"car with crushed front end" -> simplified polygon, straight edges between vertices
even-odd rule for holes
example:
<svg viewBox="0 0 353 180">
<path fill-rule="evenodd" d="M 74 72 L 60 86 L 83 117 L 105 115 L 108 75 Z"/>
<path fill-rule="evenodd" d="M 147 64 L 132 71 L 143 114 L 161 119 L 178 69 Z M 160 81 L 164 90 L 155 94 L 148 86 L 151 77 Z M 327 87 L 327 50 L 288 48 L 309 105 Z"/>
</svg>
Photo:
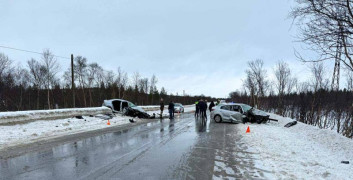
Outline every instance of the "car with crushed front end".
<svg viewBox="0 0 353 180">
<path fill-rule="evenodd" d="M 252 122 L 263 123 L 268 121 L 269 119 L 269 115 L 265 112 L 257 109 L 246 104 L 238 103 L 222 103 L 212 108 L 211 113 L 211 118 L 215 120 L 214 121 L 218 123 L 223 122 L 230 122 L 239 123 Z"/>
<path fill-rule="evenodd" d="M 111 99 L 109 100 L 104 100 L 102 106 L 108 107 L 113 110 L 111 111 L 114 113 L 120 113 L 127 116 L 142 118 L 146 118 L 150 119 L 155 118 L 155 114 L 151 115 L 145 112 L 141 107 L 137 106 L 129 101 L 121 99 Z"/>
</svg>

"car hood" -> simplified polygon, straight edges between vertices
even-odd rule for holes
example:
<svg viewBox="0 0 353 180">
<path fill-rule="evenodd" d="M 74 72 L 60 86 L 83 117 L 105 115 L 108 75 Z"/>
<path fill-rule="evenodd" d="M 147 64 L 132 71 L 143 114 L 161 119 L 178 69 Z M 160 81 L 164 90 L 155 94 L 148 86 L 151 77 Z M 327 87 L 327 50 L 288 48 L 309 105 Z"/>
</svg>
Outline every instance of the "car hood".
<svg viewBox="0 0 353 180">
<path fill-rule="evenodd" d="M 142 108 L 138 106 L 135 106 L 130 108 L 137 110 L 141 112 L 145 112 Z"/>
<path fill-rule="evenodd" d="M 266 112 L 256 109 L 251 109 L 250 111 L 253 115 L 258 116 L 269 116 Z"/>
</svg>

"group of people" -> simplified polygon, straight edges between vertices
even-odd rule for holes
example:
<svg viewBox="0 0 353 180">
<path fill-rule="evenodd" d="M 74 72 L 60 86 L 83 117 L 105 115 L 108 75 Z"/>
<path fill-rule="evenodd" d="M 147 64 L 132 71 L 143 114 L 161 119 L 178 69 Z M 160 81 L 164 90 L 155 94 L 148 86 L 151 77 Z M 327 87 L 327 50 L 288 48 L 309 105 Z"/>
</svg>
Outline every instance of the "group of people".
<svg viewBox="0 0 353 180">
<path fill-rule="evenodd" d="M 208 107 L 207 100 L 200 99 L 195 102 L 196 109 L 195 113 L 195 117 L 199 117 L 207 119 L 207 117 L 206 112 L 208 108 L 211 113 L 213 107 L 216 106 L 214 102 L 212 100 L 211 102 L 209 106 Z M 171 101 L 168 106 L 169 115 L 169 119 L 174 119 L 174 111 L 175 111 L 174 107 L 174 103 L 175 102 Z M 164 110 L 164 106 L 165 106 L 163 98 L 161 98 L 160 103 L 160 109 L 161 111 L 160 116 L 162 119 L 162 115 Z"/>
<path fill-rule="evenodd" d="M 196 109 L 195 113 L 195 117 L 199 117 L 206 118 L 207 120 L 207 116 L 206 114 L 207 108 L 208 108 L 210 112 L 215 105 L 213 101 L 212 100 L 210 104 L 208 107 L 207 100 L 200 99 L 195 102 Z"/>
<path fill-rule="evenodd" d="M 169 115 L 169 119 L 174 119 L 174 114 L 175 110 L 174 107 L 174 103 L 175 102 L 171 101 L 168 106 Z M 161 119 L 163 114 L 164 108 L 164 102 L 163 98 L 161 98 L 160 103 L 160 107 L 161 113 L 160 112 L 160 117 Z"/>
</svg>

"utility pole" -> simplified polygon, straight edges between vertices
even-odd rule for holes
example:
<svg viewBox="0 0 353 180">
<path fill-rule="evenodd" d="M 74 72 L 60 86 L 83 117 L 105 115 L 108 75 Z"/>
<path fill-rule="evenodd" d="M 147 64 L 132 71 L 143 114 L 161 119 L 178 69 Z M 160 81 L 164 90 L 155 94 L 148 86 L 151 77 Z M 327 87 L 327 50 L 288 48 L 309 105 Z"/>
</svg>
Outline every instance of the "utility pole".
<svg viewBox="0 0 353 180">
<path fill-rule="evenodd" d="M 71 68 L 72 82 L 72 93 L 73 103 L 73 107 L 75 107 L 75 91 L 74 76 L 74 64 L 73 60 L 74 62 L 74 57 L 72 53 L 71 55 Z"/>
</svg>

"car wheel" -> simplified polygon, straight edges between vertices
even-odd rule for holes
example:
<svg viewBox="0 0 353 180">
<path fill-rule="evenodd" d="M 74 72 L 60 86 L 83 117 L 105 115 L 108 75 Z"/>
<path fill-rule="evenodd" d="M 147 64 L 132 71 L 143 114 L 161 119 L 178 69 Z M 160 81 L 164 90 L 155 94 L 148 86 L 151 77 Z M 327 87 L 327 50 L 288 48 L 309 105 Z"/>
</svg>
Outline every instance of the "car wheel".
<svg viewBox="0 0 353 180">
<path fill-rule="evenodd" d="M 220 115 L 216 115 L 214 118 L 214 120 L 217 124 L 218 123 L 222 122 L 222 117 Z"/>
<path fill-rule="evenodd" d="M 265 122 L 265 118 L 259 118 L 255 121 L 259 124 L 260 124 L 264 122 Z"/>
</svg>

